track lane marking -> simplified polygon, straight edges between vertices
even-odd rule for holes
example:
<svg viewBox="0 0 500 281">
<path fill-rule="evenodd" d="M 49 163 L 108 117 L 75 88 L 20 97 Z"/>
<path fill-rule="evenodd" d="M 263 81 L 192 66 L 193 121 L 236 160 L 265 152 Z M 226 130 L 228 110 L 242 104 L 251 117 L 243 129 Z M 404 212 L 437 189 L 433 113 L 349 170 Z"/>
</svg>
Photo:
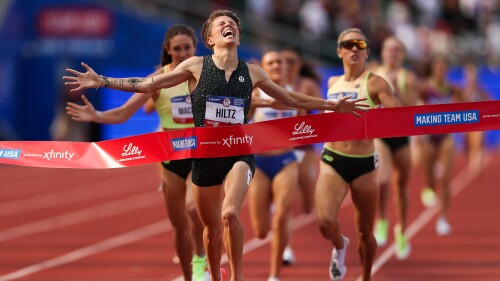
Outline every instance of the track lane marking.
<svg viewBox="0 0 500 281">
<path fill-rule="evenodd" d="M 106 203 L 79 210 L 69 213 L 35 221 L 0 231 L 0 242 L 2 242 L 27 236 L 75 225 L 89 222 L 125 213 L 144 208 L 158 206 L 161 202 L 161 200 L 156 201 L 152 200 L 154 198 L 151 192 L 147 192 Z"/>
<path fill-rule="evenodd" d="M 491 154 L 486 154 L 481 168 L 474 171 L 471 171 L 466 164 L 464 167 L 452 181 L 450 184 L 453 198 L 457 195 L 470 184 L 491 161 L 493 157 Z M 409 240 L 415 236 L 439 211 L 439 204 L 430 208 L 424 209 L 416 219 L 407 228 L 406 232 Z M 374 276 L 382 267 L 395 253 L 394 248 L 396 243 L 392 242 L 386 249 L 374 262 L 372 268 L 371 276 Z M 362 281 L 362 276 L 359 276 L 355 281 Z M 478 161 L 477 157 L 474 161 Z"/>
<path fill-rule="evenodd" d="M 45 270 L 73 262 L 84 258 L 93 255 L 135 242 L 170 231 L 172 228 L 169 220 L 165 221 L 160 221 L 138 229 L 119 235 L 89 246 L 75 250 L 66 254 L 38 263 L 28 266 L 7 274 L 0 276 L 0 281 L 8 281 L 20 278 Z M 268 232 L 268 236 L 264 239 L 253 238 L 244 244 L 243 254 L 248 253 L 270 242 L 272 235 Z M 308 215 L 302 214 L 292 219 L 293 225 L 293 230 L 298 229 L 315 221 L 316 216 L 314 210 Z M 351 205 L 353 203 L 348 197 L 343 203 L 341 208 Z M 221 259 L 221 265 L 228 262 L 227 254 L 224 254 Z M 182 276 L 175 279 L 173 280 L 182 280 Z"/>
<path fill-rule="evenodd" d="M 13 272 L 0 276 L 0 281 L 7 281 L 12 280 L 30 275 L 40 271 L 70 263 L 95 254 L 119 247 L 170 231 L 171 230 L 171 226 L 170 222 L 161 221 L 146 226 L 111 238 L 92 245 L 87 246 L 57 257 L 35 264 L 29 266 Z"/>
</svg>

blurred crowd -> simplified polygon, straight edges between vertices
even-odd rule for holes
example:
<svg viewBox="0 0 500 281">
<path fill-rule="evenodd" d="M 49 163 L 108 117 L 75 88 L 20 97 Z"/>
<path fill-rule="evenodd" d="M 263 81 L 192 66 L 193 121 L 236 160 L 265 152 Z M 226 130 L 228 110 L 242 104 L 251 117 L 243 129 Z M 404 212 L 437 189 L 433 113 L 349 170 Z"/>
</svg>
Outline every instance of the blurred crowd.
<svg viewBox="0 0 500 281">
<path fill-rule="evenodd" d="M 460 62 L 465 58 L 474 58 L 477 63 L 485 63 L 497 65 L 500 63 L 500 30 L 500 1 L 494 0 L 345 0 L 250 0 L 243 1 L 237 0 L 215 0 L 214 2 L 230 7 L 243 10 L 248 14 L 299 29 L 305 40 L 309 40 L 313 43 L 320 38 L 329 38 L 335 41 L 340 31 L 348 27 L 357 27 L 364 31 L 370 39 L 370 47 L 373 54 L 379 54 L 381 43 L 388 35 L 393 34 L 404 43 L 408 51 L 408 60 L 413 61 L 426 60 L 434 53 L 445 53 L 449 55 L 452 62 Z"/>
</svg>

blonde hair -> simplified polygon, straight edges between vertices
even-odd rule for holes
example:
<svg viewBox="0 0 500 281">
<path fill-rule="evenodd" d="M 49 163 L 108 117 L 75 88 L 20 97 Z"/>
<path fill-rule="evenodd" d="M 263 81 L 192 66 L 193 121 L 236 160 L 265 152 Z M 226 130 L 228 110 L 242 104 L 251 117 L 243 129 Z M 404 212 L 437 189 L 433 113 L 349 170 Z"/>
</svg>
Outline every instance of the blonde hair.
<svg viewBox="0 0 500 281">
<path fill-rule="evenodd" d="M 343 30 L 339 35 L 337 41 L 338 46 L 340 46 L 340 44 L 342 41 L 342 39 L 346 34 L 354 32 L 355 33 L 357 33 L 361 35 L 366 39 L 366 35 L 358 28 L 350 28 Z"/>
</svg>

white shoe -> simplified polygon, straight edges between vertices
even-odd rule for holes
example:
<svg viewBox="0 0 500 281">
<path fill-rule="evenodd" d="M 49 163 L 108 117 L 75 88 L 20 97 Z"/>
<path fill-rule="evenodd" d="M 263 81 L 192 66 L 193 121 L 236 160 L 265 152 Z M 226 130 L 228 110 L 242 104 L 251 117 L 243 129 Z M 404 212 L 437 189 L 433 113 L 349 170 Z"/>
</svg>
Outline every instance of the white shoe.
<svg viewBox="0 0 500 281">
<path fill-rule="evenodd" d="M 284 251 L 283 254 L 283 265 L 291 265 L 295 263 L 296 262 L 295 258 L 294 253 L 290 246 L 287 246 Z"/>
<path fill-rule="evenodd" d="M 439 217 L 436 223 L 436 231 L 439 236 L 445 236 L 450 235 L 452 231 L 452 227 L 451 226 L 448 222 L 446 218 L 442 217 Z"/>
<path fill-rule="evenodd" d="M 280 281 L 280 279 L 276 277 L 270 277 L 266 280 L 269 281 Z"/>
<path fill-rule="evenodd" d="M 331 280 L 337 281 L 341 281 L 345 277 L 347 270 L 345 263 L 345 258 L 347 250 L 349 244 L 349 240 L 346 236 L 342 236 L 344 245 L 343 248 L 338 250 L 334 248 L 332 252 L 331 261 L 329 269 L 329 272 Z"/>
</svg>

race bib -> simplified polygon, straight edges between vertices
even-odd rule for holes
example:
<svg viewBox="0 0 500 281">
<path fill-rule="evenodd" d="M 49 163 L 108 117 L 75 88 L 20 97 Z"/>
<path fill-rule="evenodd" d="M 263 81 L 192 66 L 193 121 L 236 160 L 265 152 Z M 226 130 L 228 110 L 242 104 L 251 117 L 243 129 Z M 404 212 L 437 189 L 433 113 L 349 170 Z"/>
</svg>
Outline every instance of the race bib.
<svg viewBox="0 0 500 281">
<path fill-rule="evenodd" d="M 205 127 L 211 127 L 226 126 L 238 124 L 243 124 L 245 119 L 244 112 L 245 102 L 244 98 L 229 97 L 219 96 L 212 96 L 208 95 L 206 99 Z"/>
<path fill-rule="evenodd" d="M 179 96 L 171 98 L 171 102 L 172 118 L 174 123 L 181 124 L 188 124 L 193 123 L 192 107 L 191 103 L 191 99 L 189 95 L 184 95 L 186 96 Z"/>
</svg>

